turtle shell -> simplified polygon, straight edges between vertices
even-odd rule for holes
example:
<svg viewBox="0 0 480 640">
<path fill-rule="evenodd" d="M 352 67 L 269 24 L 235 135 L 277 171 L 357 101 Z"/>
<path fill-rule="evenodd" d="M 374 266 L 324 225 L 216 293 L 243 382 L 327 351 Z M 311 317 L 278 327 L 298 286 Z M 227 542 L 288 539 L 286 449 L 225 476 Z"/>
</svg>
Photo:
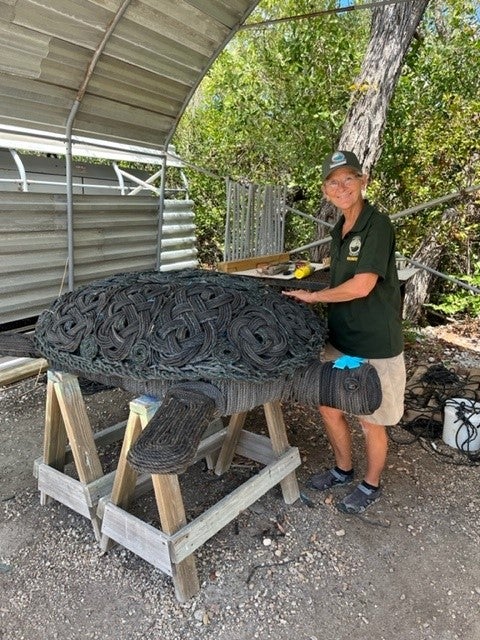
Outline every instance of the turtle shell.
<svg viewBox="0 0 480 640">
<path fill-rule="evenodd" d="M 146 272 L 124 273 L 93 282 L 61 296 L 39 318 L 35 332 L 36 346 L 55 368 L 89 374 L 128 377 L 140 380 L 168 379 L 197 380 L 208 379 L 263 380 L 291 375 L 319 352 L 324 345 L 326 332 L 324 320 L 308 306 L 281 295 L 279 291 L 252 278 L 198 269 L 190 269 L 174 272 Z"/>
</svg>

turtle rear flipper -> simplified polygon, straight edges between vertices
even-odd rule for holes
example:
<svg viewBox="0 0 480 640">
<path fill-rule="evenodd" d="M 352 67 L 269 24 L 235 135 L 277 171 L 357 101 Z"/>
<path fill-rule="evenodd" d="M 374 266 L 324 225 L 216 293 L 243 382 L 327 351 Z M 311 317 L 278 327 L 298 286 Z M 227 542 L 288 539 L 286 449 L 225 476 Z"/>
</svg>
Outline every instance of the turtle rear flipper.
<svg viewBox="0 0 480 640">
<path fill-rule="evenodd" d="M 139 472 L 155 474 L 178 474 L 183 472 L 193 461 L 203 433 L 217 411 L 215 401 L 210 397 L 200 392 L 179 386 L 169 390 L 160 406 L 128 453 L 127 459 L 133 468 Z"/>
<path fill-rule="evenodd" d="M 5 332 L 0 334 L 0 355 L 3 356 L 25 357 L 38 358 L 43 357 L 36 347 L 33 339 L 31 336 L 15 332 Z"/>
</svg>

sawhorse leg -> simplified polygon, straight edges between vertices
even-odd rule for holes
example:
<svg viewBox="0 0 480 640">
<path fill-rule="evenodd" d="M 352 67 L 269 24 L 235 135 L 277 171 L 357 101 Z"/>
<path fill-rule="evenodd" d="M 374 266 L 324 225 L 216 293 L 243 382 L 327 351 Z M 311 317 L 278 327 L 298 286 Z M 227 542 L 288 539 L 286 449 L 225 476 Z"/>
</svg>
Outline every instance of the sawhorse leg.
<svg viewBox="0 0 480 640">
<path fill-rule="evenodd" d="M 264 410 L 270 439 L 273 451 L 276 456 L 280 456 L 290 448 L 281 406 L 280 401 L 269 402 L 264 404 Z M 247 416 L 247 412 L 244 412 L 232 415 L 227 429 L 227 433 L 215 467 L 215 473 L 219 476 L 229 469 Z M 294 471 L 281 481 L 281 487 L 284 499 L 287 504 L 293 504 L 300 496 L 298 482 Z"/>
<path fill-rule="evenodd" d="M 70 445 L 80 484 L 84 487 L 103 477 L 103 472 L 96 446 L 93 433 L 77 378 L 73 375 L 49 370 L 48 375 L 45 429 L 44 448 L 44 464 L 62 472 L 65 465 L 65 457 L 67 440 Z M 87 503 L 86 498 L 85 508 L 89 514 L 96 538 L 100 539 L 100 524 L 96 514 L 96 508 Z M 48 494 L 48 487 L 41 489 L 41 503 L 46 504 Z M 65 477 L 65 486 L 67 487 L 67 477 Z"/>
<path fill-rule="evenodd" d="M 159 401 L 143 397 L 130 402 L 130 413 L 125 434 L 110 501 L 113 505 L 127 508 L 134 493 L 137 479 L 137 474 L 129 464 L 127 460 L 128 452 L 159 406 Z M 172 535 L 185 526 L 187 521 L 177 474 L 152 474 L 152 480 L 162 531 L 168 535 Z M 171 564 L 173 582 L 177 599 L 181 602 L 185 602 L 199 591 L 200 587 L 193 554 L 180 562 Z M 110 538 L 103 533 L 101 540 L 101 548 L 106 551 L 110 545 Z"/>
<path fill-rule="evenodd" d="M 187 523 L 184 506 L 177 475 L 171 474 L 152 475 L 152 479 L 162 531 L 168 535 L 172 535 L 184 527 Z M 200 587 L 194 556 L 192 553 L 179 563 L 172 563 L 172 577 L 177 599 L 181 602 L 185 602 L 199 591 Z"/>
<path fill-rule="evenodd" d="M 270 438 L 274 453 L 279 456 L 287 451 L 290 447 L 288 439 L 280 401 L 265 403 L 264 408 Z M 294 470 L 284 478 L 280 483 L 284 500 L 288 504 L 293 504 L 300 496 L 298 482 Z"/>
</svg>

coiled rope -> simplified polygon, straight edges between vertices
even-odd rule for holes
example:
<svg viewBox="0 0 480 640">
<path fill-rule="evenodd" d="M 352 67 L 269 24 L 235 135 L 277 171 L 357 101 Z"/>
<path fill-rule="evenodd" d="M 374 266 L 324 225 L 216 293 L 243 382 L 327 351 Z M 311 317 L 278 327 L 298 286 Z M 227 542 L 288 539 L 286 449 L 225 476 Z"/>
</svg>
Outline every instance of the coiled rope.
<svg viewBox="0 0 480 640">
<path fill-rule="evenodd" d="M 446 405 L 454 408 L 457 423 L 456 444 L 459 452 L 465 456 L 469 462 L 480 463 L 480 450 L 472 450 L 471 445 L 478 437 L 480 428 L 472 418 L 480 414 L 480 377 L 470 374 L 460 374 L 442 364 L 436 364 L 429 367 L 414 385 L 407 387 L 405 394 L 405 416 L 411 410 L 418 414 L 410 421 L 403 420 L 398 424 L 412 436 L 407 440 L 398 436 L 394 429 L 388 429 L 389 437 L 398 444 L 409 444 L 422 439 L 436 440 L 442 438 L 444 423 L 435 417 L 441 415 L 443 419 Z"/>
</svg>

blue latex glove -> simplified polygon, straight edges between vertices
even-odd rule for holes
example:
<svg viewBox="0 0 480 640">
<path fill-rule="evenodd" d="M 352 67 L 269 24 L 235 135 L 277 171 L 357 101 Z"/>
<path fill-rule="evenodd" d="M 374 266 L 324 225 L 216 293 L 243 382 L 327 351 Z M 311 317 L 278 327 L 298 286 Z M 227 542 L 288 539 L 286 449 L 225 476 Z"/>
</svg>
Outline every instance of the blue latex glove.
<svg viewBox="0 0 480 640">
<path fill-rule="evenodd" d="M 343 355 L 334 361 L 333 368 L 344 369 L 346 368 L 351 369 L 357 368 L 363 364 L 366 361 L 365 358 L 356 357 L 352 357 L 347 355 Z"/>
</svg>

